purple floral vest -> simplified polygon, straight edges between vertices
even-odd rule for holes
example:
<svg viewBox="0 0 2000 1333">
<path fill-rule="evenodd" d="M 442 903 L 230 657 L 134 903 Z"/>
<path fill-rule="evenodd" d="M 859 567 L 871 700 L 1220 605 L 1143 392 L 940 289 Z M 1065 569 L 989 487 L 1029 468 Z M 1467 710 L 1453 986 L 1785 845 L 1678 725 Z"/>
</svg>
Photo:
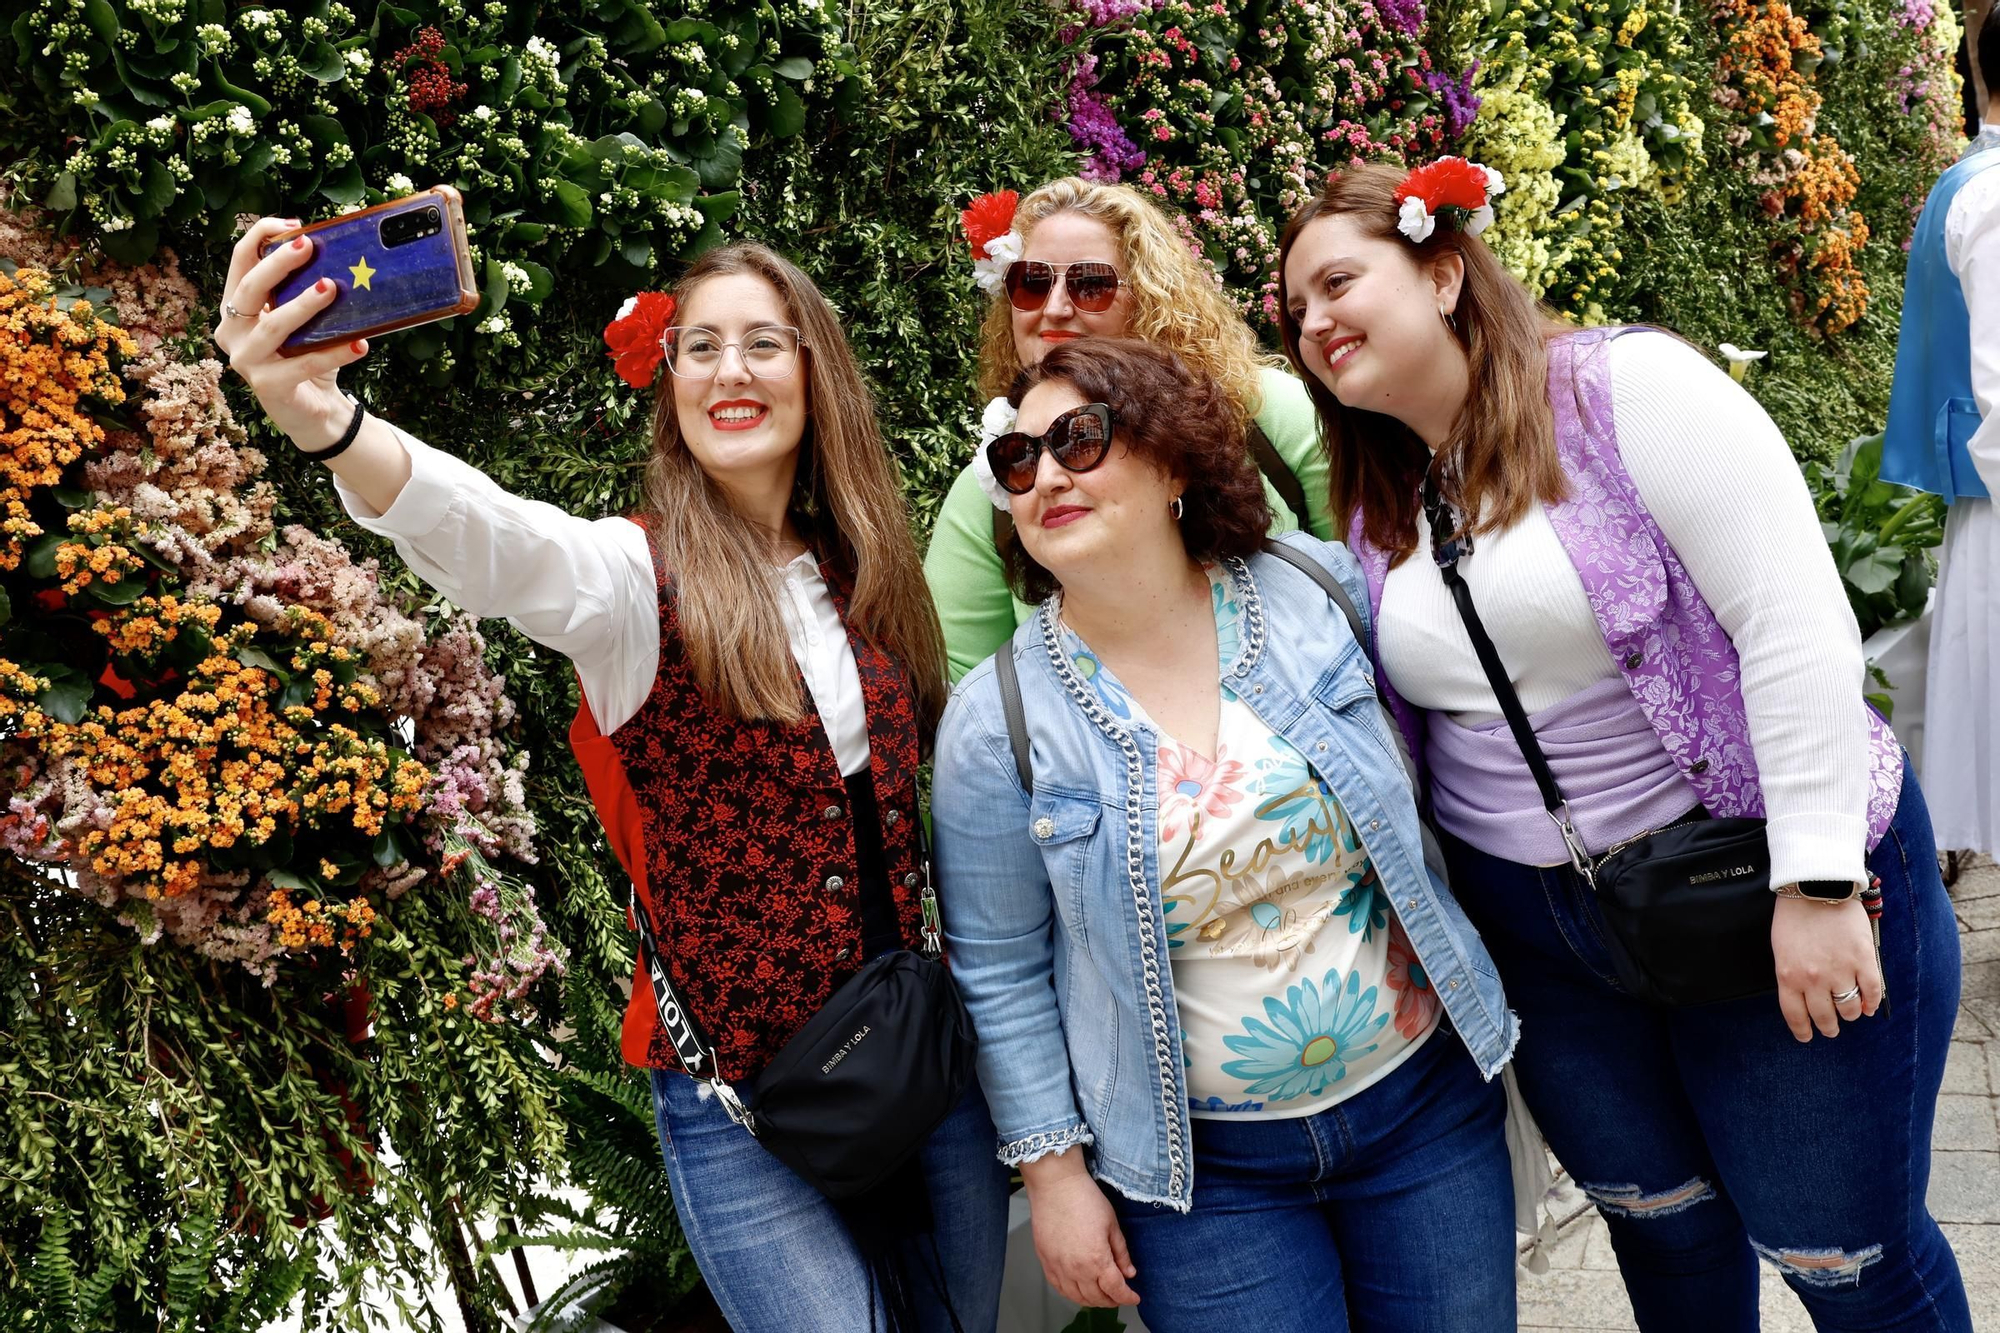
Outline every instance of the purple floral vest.
<svg viewBox="0 0 2000 1333">
<path fill-rule="evenodd" d="M 1549 344 L 1549 379 L 1558 450 L 1572 493 L 1565 502 L 1545 506 L 1558 538 L 1580 576 L 1612 658 L 1667 751 L 1705 806 L 1717 817 L 1762 817 L 1765 809 L 1740 683 L 1739 654 L 1642 501 L 1619 456 L 1604 345 L 1627 328 L 1577 330 Z M 1872 852 L 1895 815 L 1902 782 L 1903 751 L 1884 719 L 1857 699 L 1869 714 L 1871 775 L 1867 846 Z M 1362 537 L 1358 515 L 1349 540 L 1364 570 L 1373 611 L 1379 612 L 1389 557 Z M 1392 711 L 1416 755 L 1424 754 L 1425 716 L 1398 695 L 1381 672 Z"/>
</svg>

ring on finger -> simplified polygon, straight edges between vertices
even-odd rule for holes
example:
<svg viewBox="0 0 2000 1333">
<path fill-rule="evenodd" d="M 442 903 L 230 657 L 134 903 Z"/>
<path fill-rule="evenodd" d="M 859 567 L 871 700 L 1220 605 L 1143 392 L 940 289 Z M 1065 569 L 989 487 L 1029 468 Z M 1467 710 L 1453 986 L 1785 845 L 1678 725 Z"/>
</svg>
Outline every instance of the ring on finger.
<svg viewBox="0 0 2000 1333">
<path fill-rule="evenodd" d="M 1831 996 L 1832 1001 L 1837 1005 L 1845 1003 L 1858 998 L 1861 992 L 1861 987 L 1858 983 L 1849 989 Z"/>
<path fill-rule="evenodd" d="M 256 312 L 245 312 L 238 309 L 226 299 L 222 304 L 222 308 L 225 314 L 231 317 L 250 319 L 256 318 Z"/>
</svg>

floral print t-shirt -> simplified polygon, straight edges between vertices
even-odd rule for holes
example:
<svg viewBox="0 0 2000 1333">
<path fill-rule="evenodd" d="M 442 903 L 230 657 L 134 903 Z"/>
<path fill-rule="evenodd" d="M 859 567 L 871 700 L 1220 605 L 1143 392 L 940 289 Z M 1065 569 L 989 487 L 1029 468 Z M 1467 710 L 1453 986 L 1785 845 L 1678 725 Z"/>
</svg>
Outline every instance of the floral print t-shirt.
<svg viewBox="0 0 2000 1333">
<path fill-rule="evenodd" d="M 1156 733 L 1160 886 L 1193 1116 L 1285 1119 L 1315 1113 L 1378 1081 L 1403 1061 L 1436 1028 L 1441 1008 L 1352 822 L 1302 754 L 1260 718 L 1226 683 L 1240 649 L 1241 607 L 1229 571 L 1218 565 L 1208 567 L 1217 633 L 1221 698 L 1216 753 L 1212 760 L 1161 731 L 1081 639 L 1064 626 L 1064 650 L 1116 719 L 1143 722 Z"/>
</svg>

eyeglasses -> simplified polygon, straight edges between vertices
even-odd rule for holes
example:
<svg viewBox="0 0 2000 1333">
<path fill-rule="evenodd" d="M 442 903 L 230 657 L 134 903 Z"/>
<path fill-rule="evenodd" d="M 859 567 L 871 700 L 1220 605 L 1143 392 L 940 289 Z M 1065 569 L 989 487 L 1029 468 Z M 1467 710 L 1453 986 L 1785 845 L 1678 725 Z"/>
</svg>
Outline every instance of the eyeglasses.
<svg viewBox="0 0 2000 1333">
<path fill-rule="evenodd" d="M 1015 431 L 999 437 L 987 446 L 987 459 L 1002 488 L 1013 494 L 1027 494 L 1034 489 L 1040 453 L 1045 450 L 1066 470 L 1077 474 L 1095 469 L 1106 458 L 1116 415 L 1114 409 L 1103 403 L 1088 403 L 1059 415 L 1041 436 Z"/>
<path fill-rule="evenodd" d="M 1095 313 L 1109 308 L 1123 283 L 1118 272 L 1111 264 L 1100 261 L 1086 261 L 1068 264 L 1052 264 L 1040 261 L 1015 261 L 1005 270 L 1004 285 L 1010 304 L 1019 311 L 1041 310 L 1053 291 L 1059 277 L 1064 281 L 1070 301 L 1080 310 Z"/>
<path fill-rule="evenodd" d="M 665 330 L 663 337 L 669 369 L 677 377 L 699 381 L 713 377 L 720 368 L 726 348 L 736 347 L 749 374 L 760 379 L 782 379 L 794 371 L 800 347 L 807 346 L 796 328 L 788 326 L 760 326 L 750 329 L 740 341 L 724 341 L 715 331 L 699 326 L 674 326 Z"/>
</svg>

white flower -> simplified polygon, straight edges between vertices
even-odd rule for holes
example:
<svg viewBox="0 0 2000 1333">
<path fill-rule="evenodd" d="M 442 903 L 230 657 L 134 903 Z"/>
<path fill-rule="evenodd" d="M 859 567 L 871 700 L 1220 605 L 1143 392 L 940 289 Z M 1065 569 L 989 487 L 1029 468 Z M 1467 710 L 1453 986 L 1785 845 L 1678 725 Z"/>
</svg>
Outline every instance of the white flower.
<svg viewBox="0 0 2000 1333">
<path fill-rule="evenodd" d="M 622 320 L 631 315 L 636 308 L 637 298 L 636 294 L 627 298 L 619 308 L 613 321 Z"/>
<path fill-rule="evenodd" d="M 414 184 L 410 177 L 405 174 L 398 172 L 389 177 L 385 184 L 386 192 L 394 196 L 401 196 L 410 194 L 415 192 Z"/>
<path fill-rule="evenodd" d="M 525 268 L 510 261 L 502 261 L 500 268 L 512 291 L 517 294 L 524 294 L 531 290 L 533 283 L 532 278 Z"/>
<path fill-rule="evenodd" d="M 240 104 L 232 106 L 226 115 L 225 122 L 230 134 L 241 137 L 247 137 L 255 133 L 255 123 L 248 108 Z"/>
<path fill-rule="evenodd" d="M 472 118 L 484 122 L 489 122 L 495 118 L 495 113 L 491 107 L 483 104 L 474 108 L 471 114 Z"/>
<path fill-rule="evenodd" d="M 974 263 L 975 281 L 981 291 L 990 296 L 999 294 L 1004 288 L 1006 268 L 1023 256 L 1025 245 L 1024 239 L 1016 232 L 1010 231 L 987 242 L 984 258 L 976 257 Z"/>
<path fill-rule="evenodd" d="M 1422 199 L 1412 196 L 1404 200 L 1399 209 L 1398 230 L 1414 242 L 1420 243 L 1428 239 L 1435 229 L 1435 219 L 1428 211 Z"/>
<path fill-rule="evenodd" d="M 996 509 L 1008 510 L 1010 495 L 999 484 L 987 457 L 987 448 L 995 440 L 1014 429 L 1017 418 L 1016 409 L 1003 397 L 995 397 L 988 404 L 982 416 L 980 437 L 971 465 L 975 481 Z"/>
<path fill-rule="evenodd" d="M 1728 343 L 1722 343 L 1717 349 L 1728 363 L 1729 372 L 1732 378 L 1739 382 L 1743 380 L 1748 367 L 1753 362 L 1767 356 L 1767 351 L 1742 349 Z"/>
<path fill-rule="evenodd" d="M 1495 219 L 1495 210 L 1491 204 L 1486 204 L 1471 213 L 1464 227 L 1465 232 L 1470 235 L 1477 236 L 1490 226 Z"/>
<path fill-rule="evenodd" d="M 1504 193 L 1505 189 L 1504 179 L 1499 171 L 1491 167 L 1480 164 L 1480 169 L 1484 172 L 1486 179 L 1486 196 L 1490 200 Z"/>
</svg>

